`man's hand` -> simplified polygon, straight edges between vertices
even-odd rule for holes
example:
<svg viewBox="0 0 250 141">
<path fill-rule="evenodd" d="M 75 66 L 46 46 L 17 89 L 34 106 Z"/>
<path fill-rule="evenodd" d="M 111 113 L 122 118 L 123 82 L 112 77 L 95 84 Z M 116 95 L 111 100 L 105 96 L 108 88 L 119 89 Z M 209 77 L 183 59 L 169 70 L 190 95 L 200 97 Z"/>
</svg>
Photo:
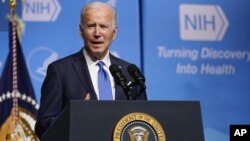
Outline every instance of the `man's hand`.
<svg viewBox="0 0 250 141">
<path fill-rule="evenodd" d="M 90 99 L 91 101 L 91 97 L 89 93 L 88 92 L 84 99 L 85 100 L 89 101 Z"/>
</svg>

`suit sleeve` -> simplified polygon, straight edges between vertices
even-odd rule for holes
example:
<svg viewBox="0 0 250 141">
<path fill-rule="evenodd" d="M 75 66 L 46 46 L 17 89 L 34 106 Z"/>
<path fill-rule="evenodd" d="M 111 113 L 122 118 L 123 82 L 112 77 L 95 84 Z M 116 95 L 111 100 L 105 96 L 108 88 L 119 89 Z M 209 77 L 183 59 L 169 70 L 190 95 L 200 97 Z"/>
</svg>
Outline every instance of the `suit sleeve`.
<svg viewBox="0 0 250 141">
<path fill-rule="evenodd" d="M 40 139 L 43 134 L 48 128 L 54 120 L 58 114 L 62 111 L 63 105 L 63 91 L 62 84 L 61 82 L 59 73 L 56 67 L 52 64 L 51 63 L 48 67 L 47 74 L 45 78 L 44 82 L 42 86 L 41 92 L 40 107 L 38 113 L 38 118 L 35 127 L 35 132 Z"/>
</svg>

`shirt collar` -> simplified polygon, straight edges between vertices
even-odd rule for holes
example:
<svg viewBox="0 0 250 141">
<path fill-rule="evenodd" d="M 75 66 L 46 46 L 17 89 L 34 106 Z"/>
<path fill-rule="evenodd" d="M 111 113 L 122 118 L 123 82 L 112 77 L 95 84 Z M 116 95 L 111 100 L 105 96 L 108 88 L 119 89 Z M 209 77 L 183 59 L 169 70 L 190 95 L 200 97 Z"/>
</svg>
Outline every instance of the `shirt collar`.
<svg viewBox="0 0 250 141">
<path fill-rule="evenodd" d="M 101 60 L 93 60 L 90 55 L 89 55 L 85 49 L 84 47 L 83 52 L 84 55 L 88 66 L 93 67 L 91 66 L 96 66 L 96 65 L 98 61 L 103 61 L 106 67 L 109 68 L 110 64 L 111 66 L 109 51 L 108 52 L 105 57 Z"/>
</svg>

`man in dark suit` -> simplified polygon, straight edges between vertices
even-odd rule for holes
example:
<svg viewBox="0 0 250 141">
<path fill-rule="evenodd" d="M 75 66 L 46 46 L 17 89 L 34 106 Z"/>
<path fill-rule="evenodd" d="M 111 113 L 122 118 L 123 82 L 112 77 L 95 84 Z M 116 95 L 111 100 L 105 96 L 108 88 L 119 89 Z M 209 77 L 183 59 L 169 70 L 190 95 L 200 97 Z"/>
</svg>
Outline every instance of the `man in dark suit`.
<svg viewBox="0 0 250 141">
<path fill-rule="evenodd" d="M 128 79 L 128 82 L 133 80 L 127 72 L 127 68 L 130 63 L 116 57 L 109 53 L 109 48 L 111 43 L 115 38 L 117 30 L 115 9 L 111 6 L 105 3 L 99 2 L 93 2 L 84 7 L 81 12 L 80 32 L 85 45 L 80 51 L 76 53 L 54 62 L 48 66 L 47 74 L 43 84 L 39 111 L 35 129 L 36 134 L 40 138 L 63 109 L 70 100 L 108 100 L 106 99 L 102 99 L 98 81 L 98 72 L 102 69 L 98 65 L 101 61 L 104 65 L 103 68 L 107 74 L 110 85 L 110 100 L 128 100 L 128 96 L 124 91 L 122 87 L 115 83 L 114 79 L 108 69 L 111 64 L 117 64 L 121 70 L 123 75 Z M 137 100 L 145 100 L 147 99 L 145 91 L 133 99 Z M 137 91 L 136 87 L 133 91 Z"/>
</svg>

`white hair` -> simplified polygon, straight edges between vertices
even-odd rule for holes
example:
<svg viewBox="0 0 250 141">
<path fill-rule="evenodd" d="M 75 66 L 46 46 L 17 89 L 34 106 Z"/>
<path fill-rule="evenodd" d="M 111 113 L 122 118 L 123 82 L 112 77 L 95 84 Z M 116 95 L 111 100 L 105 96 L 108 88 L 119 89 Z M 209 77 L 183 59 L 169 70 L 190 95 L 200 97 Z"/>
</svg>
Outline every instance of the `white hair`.
<svg viewBox="0 0 250 141">
<path fill-rule="evenodd" d="M 84 23 L 84 16 L 87 8 L 94 6 L 102 6 L 107 7 L 111 9 L 113 13 L 113 17 L 115 26 L 117 26 L 117 14 L 115 8 L 111 5 L 103 2 L 99 2 L 95 1 L 97 2 L 92 2 L 84 6 L 81 11 L 80 16 L 80 22 L 81 24 Z"/>
</svg>

